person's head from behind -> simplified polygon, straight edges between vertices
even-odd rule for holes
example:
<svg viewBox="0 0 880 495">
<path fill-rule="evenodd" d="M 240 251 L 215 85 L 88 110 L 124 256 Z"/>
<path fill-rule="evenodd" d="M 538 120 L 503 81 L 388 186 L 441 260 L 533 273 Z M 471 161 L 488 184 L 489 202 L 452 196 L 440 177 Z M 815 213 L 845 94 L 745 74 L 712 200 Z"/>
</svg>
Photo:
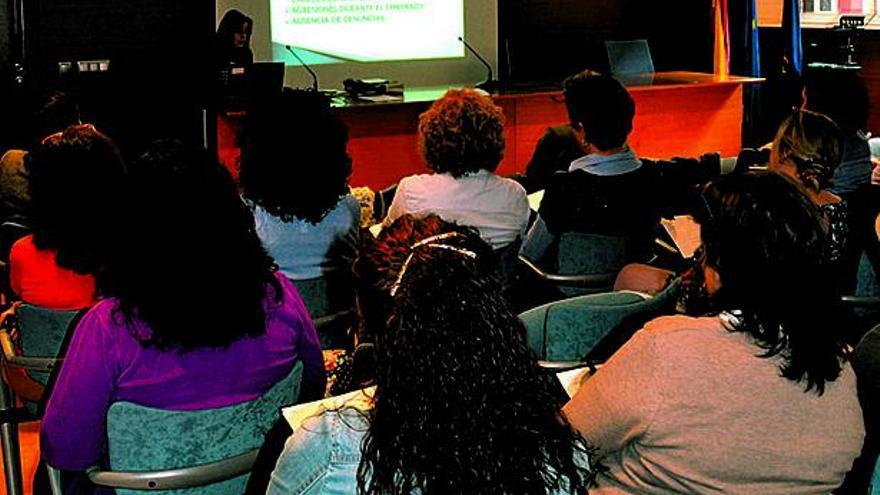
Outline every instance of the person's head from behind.
<svg viewBox="0 0 880 495">
<path fill-rule="evenodd" d="M 120 227 L 108 272 L 107 294 L 118 298 L 120 311 L 128 321 L 143 321 L 149 328 L 149 334 L 138 335 L 145 344 L 164 350 L 186 351 L 201 347 L 223 347 L 243 337 L 261 335 L 265 329 L 264 299 L 268 291 L 280 298 L 279 286 L 273 275 L 273 263 L 256 236 L 251 213 L 241 201 L 234 183 L 226 170 L 201 150 L 192 150 L 175 141 L 160 141 L 132 164 L 126 191 L 126 223 Z"/>
<path fill-rule="evenodd" d="M 58 265 L 81 274 L 96 274 L 105 262 L 106 237 L 113 231 L 125 170 L 122 159 L 114 143 L 91 125 L 75 125 L 45 138 L 37 149 L 27 155 L 25 162 L 29 177 L 30 213 L 33 222 L 34 242 L 38 249 L 55 251 Z"/>
<path fill-rule="evenodd" d="M 724 177 L 706 187 L 703 194 L 705 208 L 696 215 L 701 225 L 704 252 L 703 265 L 709 291 L 714 296 L 719 308 L 735 315 L 734 329 L 749 333 L 767 352 L 765 357 L 780 356 L 782 376 L 822 393 L 827 382 L 835 380 L 839 374 L 844 353 L 844 319 L 839 310 L 839 293 L 823 256 L 827 241 L 827 226 L 817 207 L 797 184 L 782 174 L 769 172 L 758 174 L 738 174 Z"/>
<path fill-rule="evenodd" d="M 70 126 L 76 125 L 81 123 L 80 109 L 78 104 L 75 99 L 70 94 L 60 91 L 53 91 L 48 95 L 34 114 L 34 127 L 33 134 L 37 140 L 41 140 L 52 134 L 62 131 Z"/>
<path fill-rule="evenodd" d="M 418 131 L 420 148 L 429 168 L 437 173 L 447 173 L 457 178 L 483 170 L 494 172 L 503 158 L 505 146 L 504 128 L 505 120 L 502 109 L 493 103 L 490 97 L 478 91 L 469 89 L 454 89 L 449 91 L 420 116 Z"/>
<path fill-rule="evenodd" d="M 569 428 L 530 351 L 522 324 L 509 310 L 491 270 L 491 250 L 475 231 L 449 224 L 434 216 L 419 220 L 406 215 L 384 230 L 374 245 L 366 247 L 359 265 L 361 281 L 380 294 L 370 300 L 385 299 L 391 316 L 387 328 L 377 332 L 377 389 L 358 476 L 359 493 L 410 493 L 417 487 L 428 493 L 545 493 L 549 487 L 571 486 L 574 491 L 588 485 L 588 473 L 573 462 L 574 452 L 586 450 L 582 439 Z"/>
<path fill-rule="evenodd" d="M 244 124 L 240 170 L 240 182 L 246 198 L 269 213 L 286 221 L 297 219 L 317 224 L 331 211 L 348 192 L 348 182 L 352 169 L 351 159 L 347 152 L 348 133 L 345 125 L 323 96 L 313 92 L 286 90 L 279 95 L 261 100 L 252 107 Z"/>
<path fill-rule="evenodd" d="M 844 136 L 839 127 L 825 115 L 806 110 L 795 110 L 781 125 L 774 140 L 771 152 L 770 169 L 786 175 L 799 182 L 809 190 L 817 192 L 827 189 L 831 184 L 832 178 L 842 159 L 844 143 Z"/>
<path fill-rule="evenodd" d="M 579 136 L 586 152 L 608 152 L 625 146 L 629 135 L 632 131 L 635 112 L 634 100 L 624 86 L 614 78 L 591 71 L 585 71 L 568 78 L 564 81 L 564 96 L 571 126 Z"/>
<path fill-rule="evenodd" d="M 225 13 L 218 26 L 217 33 L 217 37 L 222 46 L 226 48 L 231 48 L 242 49 L 250 47 L 250 41 L 253 28 L 253 20 L 238 10 L 232 9 Z"/>
</svg>

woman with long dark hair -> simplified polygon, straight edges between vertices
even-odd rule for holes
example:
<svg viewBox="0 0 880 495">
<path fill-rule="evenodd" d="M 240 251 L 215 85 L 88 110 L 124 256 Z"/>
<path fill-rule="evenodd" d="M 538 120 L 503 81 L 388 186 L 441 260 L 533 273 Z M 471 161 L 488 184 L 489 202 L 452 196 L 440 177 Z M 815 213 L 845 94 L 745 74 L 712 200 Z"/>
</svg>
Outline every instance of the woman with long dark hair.
<svg viewBox="0 0 880 495">
<path fill-rule="evenodd" d="M 105 447 L 104 418 L 111 402 L 126 401 L 158 409 L 195 410 L 228 406 L 255 399 L 288 374 L 298 359 L 304 363 L 301 399 L 322 397 L 324 382 L 323 362 L 317 335 L 303 304 L 290 282 L 277 271 L 257 238 L 251 217 L 227 171 L 201 151 L 189 151 L 173 141 L 159 143 L 133 165 L 126 190 L 125 224 L 102 226 L 114 232 L 115 240 L 101 288 L 107 296 L 83 317 L 76 329 L 48 406 L 41 430 L 41 454 L 51 466 L 70 471 L 83 470 L 101 461 Z"/>
<path fill-rule="evenodd" d="M 38 148 L 25 157 L 30 193 L 29 215 L 33 224 L 33 233 L 16 242 L 10 252 L 10 284 L 14 292 L 25 302 L 56 310 L 76 310 L 89 307 L 97 301 L 95 275 L 104 267 L 109 235 L 106 222 L 115 223 L 124 173 L 123 161 L 114 143 L 91 125 L 75 125 L 45 138 Z"/>
<path fill-rule="evenodd" d="M 571 429 L 559 411 L 558 403 L 528 347 L 521 323 L 509 310 L 491 270 L 491 250 L 473 230 L 446 223 L 434 215 L 417 221 L 406 215 L 384 230 L 375 244 L 367 247 L 357 267 L 362 282 L 370 285 L 360 305 L 372 310 L 366 321 L 381 325 L 388 320 L 388 328 L 376 331 L 377 371 L 375 390 L 365 391 L 334 410 L 326 411 L 305 421 L 288 441 L 272 477 L 268 494 L 357 493 L 393 494 L 506 493 L 584 493 L 591 478 L 585 442 Z"/>
<path fill-rule="evenodd" d="M 860 451 L 864 436 L 862 413 L 857 398 L 855 376 L 848 360 L 838 288 L 831 280 L 826 260 L 827 224 L 813 201 L 788 179 L 776 173 L 730 175 L 708 186 L 703 195 L 705 207 L 695 215 L 702 227 L 703 251 L 701 262 L 706 290 L 721 313 L 701 318 L 679 316 L 659 318 L 642 329 L 592 377 L 563 410 L 570 421 L 598 450 L 609 471 L 599 475 L 594 493 L 727 493 L 826 494 L 838 487 Z"/>
<path fill-rule="evenodd" d="M 253 63 L 254 57 L 250 45 L 254 24 L 253 19 L 236 9 L 230 9 L 225 13 L 218 26 L 215 38 L 215 57 L 217 61 L 217 69 L 231 65 L 247 66 Z"/>
</svg>

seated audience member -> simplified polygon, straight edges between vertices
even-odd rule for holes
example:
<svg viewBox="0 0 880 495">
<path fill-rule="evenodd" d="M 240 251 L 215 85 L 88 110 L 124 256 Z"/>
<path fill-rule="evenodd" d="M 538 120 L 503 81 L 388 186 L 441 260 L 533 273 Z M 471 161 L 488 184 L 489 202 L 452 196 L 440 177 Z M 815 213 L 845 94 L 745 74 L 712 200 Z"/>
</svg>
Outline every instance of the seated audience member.
<svg viewBox="0 0 880 495">
<path fill-rule="evenodd" d="M 546 160 L 542 166 L 532 163 L 532 173 L 546 180 L 546 191 L 539 212 L 539 216 L 529 232 L 522 250 L 523 254 L 534 261 L 549 265 L 544 256 L 555 258 L 554 247 L 559 235 L 566 232 L 578 232 L 632 238 L 634 260 L 651 246 L 660 214 L 676 203 L 687 204 L 688 189 L 694 184 L 703 183 L 719 174 L 720 162 L 717 155 L 706 155 L 699 160 L 679 159 L 662 163 L 638 158 L 626 141 L 632 130 L 635 111 L 634 100 L 622 84 L 613 78 L 587 71 L 568 78 L 564 84 L 565 99 L 570 121 L 568 128 L 551 139 L 545 136 L 540 145 L 558 147 L 558 152 L 536 150 L 536 154 L 558 156 L 558 160 Z M 581 151 L 576 153 L 572 140 Z M 564 172 L 556 169 L 564 166 Z"/>
<path fill-rule="evenodd" d="M 860 458 L 856 461 L 843 486 L 835 493 L 846 494 L 862 494 L 869 493 L 868 489 L 877 460 L 880 453 L 880 411 L 878 401 L 880 397 L 880 330 L 875 329 L 866 334 L 857 347 L 852 357 L 853 367 L 858 378 L 858 388 L 860 401 L 864 412 L 866 435 L 865 444 Z"/>
<path fill-rule="evenodd" d="M 704 190 L 705 211 L 697 216 L 702 225 L 703 253 L 701 257 L 706 289 L 722 312 L 710 317 L 665 316 L 650 323 L 618 351 L 577 393 L 563 411 L 571 422 L 596 449 L 608 471 L 598 475 L 598 485 L 590 493 L 726 493 L 827 494 L 840 485 L 861 450 L 864 437 L 863 415 L 857 398 L 855 373 L 848 362 L 837 289 L 830 281 L 824 255 L 827 231 L 816 206 L 791 181 L 775 173 L 728 175 Z"/>
<path fill-rule="evenodd" d="M 124 174 L 124 167 L 118 150 L 110 139 L 89 125 L 76 125 L 48 137 L 26 160 L 31 200 L 29 209 L 33 225 L 33 234 L 23 237 L 13 245 L 10 254 L 10 285 L 15 294 L 27 303 L 58 310 L 74 310 L 89 307 L 97 300 L 94 275 L 102 268 L 108 231 L 116 227 L 112 221 L 118 202 Z"/>
<path fill-rule="evenodd" d="M 772 145 L 769 166 L 770 170 L 785 175 L 803 186 L 808 197 L 822 210 L 830 225 L 830 235 L 826 254 L 829 261 L 840 262 L 845 254 L 848 226 L 846 204 L 840 197 L 830 191 L 833 176 L 840 164 L 844 145 L 844 137 L 839 127 L 827 116 L 806 110 L 797 110 L 782 123 Z"/>
<path fill-rule="evenodd" d="M 294 281 L 339 275 L 348 277 L 356 255 L 359 236 L 360 204 L 349 192 L 348 181 L 352 168 L 351 160 L 346 150 L 348 135 L 344 124 L 320 95 L 286 89 L 280 96 L 262 102 L 251 109 L 245 123 L 241 162 L 240 180 L 244 196 L 253 212 L 257 233 L 283 274 Z"/>
<path fill-rule="evenodd" d="M 372 312 L 391 311 L 390 326 L 378 334 L 376 390 L 365 390 L 336 409 L 327 410 L 309 418 L 290 437 L 272 475 L 268 495 L 335 493 L 585 493 L 592 476 L 588 463 L 586 445 L 561 416 L 556 399 L 528 349 L 521 323 L 508 309 L 486 260 L 491 258 L 488 248 L 471 229 L 453 226 L 432 217 L 417 221 L 406 215 L 385 229 L 359 262 L 361 282 L 372 286 L 366 302 Z"/>
<path fill-rule="evenodd" d="M 844 197 L 856 191 L 860 186 L 869 184 L 872 170 L 871 154 L 866 135 L 867 124 L 870 102 L 866 86 L 858 74 L 824 69 L 812 69 L 805 74 L 805 108 L 829 116 L 843 131 L 843 145 L 841 163 L 834 172 L 828 190 L 833 194 Z"/>
<path fill-rule="evenodd" d="M 448 90 L 444 97 L 437 101 L 419 119 L 419 140 L 422 153 L 433 174 L 411 176 L 401 180 L 383 224 L 387 226 L 405 214 L 420 215 L 435 214 L 447 221 L 478 229 L 482 238 L 495 249 L 503 248 L 522 238 L 528 223 L 530 212 L 525 190 L 513 180 L 500 177 L 493 173 L 502 160 L 505 146 L 503 113 L 501 108 L 495 105 L 489 97 L 472 89 Z"/>
<path fill-rule="evenodd" d="M 78 324 L 47 407 L 41 430 L 41 455 L 50 466 L 76 472 L 101 462 L 105 452 L 105 416 L 112 401 L 126 401 L 158 409 L 195 410 L 223 407 L 256 399 L 289 373 L 298 359 L 304 364 L 301 398 L 321 398 L 325 380 L 318 337 L 302 302 L 290 281 L 273 269 L 273 264 L 254 233 L 252 216 L 241 200 L 228 172 L 202 152 L 188 152 L 174 142 L 160 142 L 133 165 L 126 191 L 126 223 L 114 226 L 115 242 L 107 268 L 105 298 L 89 311 Z"/>
<path fill-rule="evenodd" d="M 13 222 L 27 226 L 31 224 L 28 212 L 30 199 L 28 189 L 28 179 L 25 165 L 26 149 L 13 149 L 8 151 L 0 157 L 0 222 Z M 70 126 L 80 123 L 79 107 L 74 100 L 64 93 L 55 91 L 51 93 L 40 109 L 36 111 L 31 133 L 36 142 L 29 143 L 28 149 L 34 149 L 38 147 L 41 140 Z M 8 249 L 7 239 L 2 239 L 4 246 Z"/>
</svg>

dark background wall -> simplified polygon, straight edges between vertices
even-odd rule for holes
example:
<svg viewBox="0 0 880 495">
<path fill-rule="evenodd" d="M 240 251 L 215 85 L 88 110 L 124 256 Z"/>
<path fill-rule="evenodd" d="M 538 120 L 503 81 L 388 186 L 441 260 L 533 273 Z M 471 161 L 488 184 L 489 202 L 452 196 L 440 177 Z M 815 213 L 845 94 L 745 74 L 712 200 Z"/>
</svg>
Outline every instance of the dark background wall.
<svg viewBox="0 0 880 495">
<path fill-rule="evenodd" d="M 26 83 L 23 89 L 28 106 L 14 119 L 22 125 L 48 92 L 59 89 L 74 95 L 80 100 L 84 120 L 95 123 L 119 141 L 127 151 L 135 152 L 150 140 L 162 137 L 181 138 L 194 143 L 203 140 L 202 111 L 210 101 L 211 75 L 211 48 L 215 19 L 214 0 L 27 0 L 24 14 L 26 26 Z M 59 73 L 59 62 L 75 62 L 96 59 L 110 60 L 110 70 L 102 73 Z M 8 8 L 1 8 L 0 28 L 8 46 Z M 0 71 L 5 60 L 0 57 Z M 0 0 L 4 7 L 9 0 Z"/>
<path fill-rule="evenodd" d="M 572 73 L 588 68 L 604 70 L 608 67 L 604 44 L 605 40 L 647 39 L 650 45 L 656 70 L 689 70 L 706 72 L 712 70 L 712 32 L 711 2 L 707 0 L 677 0 L 675 8 L 670 8 L 668 2 L 636 0 L 506 0 L 499 2 L 501 71 L 515 81 L 536 81 L 559 80 Z"/>
</svg>

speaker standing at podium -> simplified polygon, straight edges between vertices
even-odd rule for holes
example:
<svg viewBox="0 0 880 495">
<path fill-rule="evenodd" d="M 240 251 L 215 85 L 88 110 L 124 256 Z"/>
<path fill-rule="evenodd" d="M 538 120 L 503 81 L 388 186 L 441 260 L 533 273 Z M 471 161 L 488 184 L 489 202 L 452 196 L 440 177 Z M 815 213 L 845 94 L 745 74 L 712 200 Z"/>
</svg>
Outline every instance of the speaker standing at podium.
<svg viewBox="0 0 880 495">
<path fill-rule="evenodd" d="M 215 37 L 215 52 L 216 68 L 223 69 L 232 66 L 249 66 L 253 64 L 254 58 L 250 43 L 253 27 L 253 20 L 238 10 L 233 9 L 226 12 L 219 25 Z"/>
</svg>

